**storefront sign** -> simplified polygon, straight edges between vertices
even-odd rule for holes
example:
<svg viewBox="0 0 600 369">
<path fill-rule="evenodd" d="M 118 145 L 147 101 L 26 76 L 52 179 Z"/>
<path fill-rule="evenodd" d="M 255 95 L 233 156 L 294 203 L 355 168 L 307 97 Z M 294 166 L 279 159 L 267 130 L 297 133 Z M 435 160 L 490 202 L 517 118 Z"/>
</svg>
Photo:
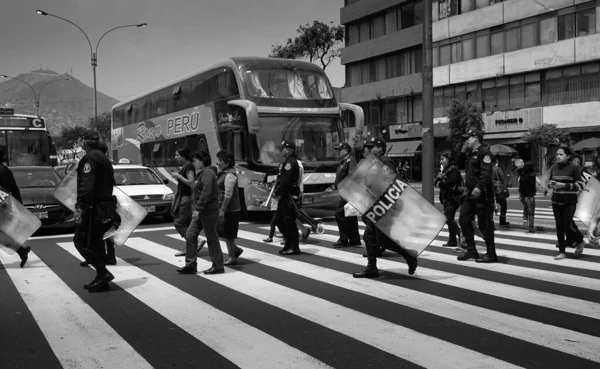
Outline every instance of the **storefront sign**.
<svg viewBox="0 0 600 369">
<path fill-rule="evenodd" d="M 501 119 L 495 120 L 495 124 L 510 124 L 523 123 L 523 118 L 509 118 L 507 119 Z"/>
<path fill-rule="evenodd" d="M 490 115 L 483 113 L 484 124 L 484 131 L 487 133 L 494 133 L 529 130 L 541 126 L 542 122 L 542 107 L 534 108 L 506 111 L 495 112 Z"/>
</svg>

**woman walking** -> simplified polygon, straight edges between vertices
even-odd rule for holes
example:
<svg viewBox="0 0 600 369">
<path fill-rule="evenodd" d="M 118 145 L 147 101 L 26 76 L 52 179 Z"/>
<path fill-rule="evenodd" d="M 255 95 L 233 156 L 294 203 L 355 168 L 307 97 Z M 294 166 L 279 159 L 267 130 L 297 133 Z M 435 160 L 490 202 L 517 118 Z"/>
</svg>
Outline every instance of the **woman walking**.
<svg viewBox="0 0 600 369">
<path fill-rule="evenodd" d="M 203 228 L 207 239 L 209 254 L 212 261 L 212 267 L 204 272 L 204 274 L 217 274 L 224 273 L 223 258 L 217 231 L 217 220 L 219 212 L 218 202 L 217 176 L 215 167 L 211 166 L 211 160 L 208 152 L 200 151 L 193 154 L 193 163 L 197 173 L 193 186 L 192 201 L 193 199 L 193 208 L 192 219 L 186 234 L 186 264 L 183 268 L 178 268 L 177 271 L 182 274 L 197 274 L 198 235 Z"/>
<path fill-rule="evenodd" d="M 181 167 L 180 172 L 172 171 L 171 176 L 178 181 L 176 194 L 173 202 L 172 213 L 174 220 L 174 226 L 181 237 L 185 239 L 186 233 L 191 221 L 192 211 L 192 187 L 195 176 L 195 171 L 190 152 L 188 148 L 183 148 L 176 151 L 175 156 L 176 161 Z M 176 256 L 185 256 L 185 249 L 176 254 Z"/>
<path fill-rule="evenodd" d="M 459 207 L 459 197 L 462 193 L 458 189 L 461 185 L 461 175 L 459 169 L 456 167 L 454 155 L 451 151 L 446 151 L 441 154 L 440 161 L 443 170 L 437 175 L 436 180 L 440 189 L 440 202 L 443 206 L 446 222 L 448 226 L 449 236 L 448 242 L 441 246 L 454 247 L 462 251 L 459 245 L 460 235 L 460 228 L 454 217 Z"/>
<path fill-rule="evenodd" d="M 234 155 L 230 151 L 222 150 L 217 153 L 217 164 L 220 171 L 217 177 L 219 211 L 218 226 L 219 235 L 225 239 L 227 245 L 229 258 L 225 261 L 225 265 L 236 265 L 238 257 L 243 253 L 243 249 L 237 246 L 235 240 L 237 236 L 241 211 L 241 206 L 239 194 L 237 174 L 234 167 L 235 163 Z"/>
<path fill-rule="evenodd" d="M 518 169 L 519 175 L 518 181 L 519 183 L 519 189 L 520 201 L 523 206 L 523 224 L 528 227 L 528 233 L 535 233 L 535 196 L 537 188 L 537 185 L 534 166 L 532 162 L 527 162 L 523 168 Z"/>
<path fill-rule="evenodd" d="M 555 219 L 559 253 L 554 259 L 561 260 L 566 258 L 566 239 L 576 242 L 576 249 L 574 253 L 576 256 L 582 254 L 585 244 L 583 236 L 577 228 L 573 220 L 576 209 L 578 192 L 582 190 L 584 186 L 581 175 L 581 171 L 579 167 L 570 162 L 573 155 L 571 148 L 567 146 L 561 146 L 556 153 L 556 160 L 550 169 L 549 186 L 553 190 L 552 199 L 552 207 Z"/>
</svg>

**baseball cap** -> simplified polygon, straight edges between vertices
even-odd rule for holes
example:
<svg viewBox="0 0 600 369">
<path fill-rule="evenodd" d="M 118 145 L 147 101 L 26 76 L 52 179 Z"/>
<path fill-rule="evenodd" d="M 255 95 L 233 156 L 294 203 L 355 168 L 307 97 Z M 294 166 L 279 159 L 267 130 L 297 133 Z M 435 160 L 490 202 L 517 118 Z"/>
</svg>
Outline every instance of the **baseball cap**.
<svg viewBox="0 0 600 369">
<path fill-rule="evenodd" d="M 82 139 L 90 141 L 100 141 L 100 137 L 99 133 L 91 129 L 86 129 L 81 136 Z"/>
<path fill-rule="evenodd" d="M 364 146 L 371 147 L 378 147 L 383 148 L 385 149 L 387 145 L 386 144 L 385 142 L 377 138 L 373 137 L 369 138 L 364 144 Z"/>
<path fill-rule="evenodd" d="M 352 148 L 351 147 L 348 143 L 342 143 L 337 145 L 333 148 L 336 150 L 342 150 L 351 151 Z"/>
<path fill-rule="evenodd" d="M 293 141 L 285 140 L 281 142 L 282 143 L 278 145 L 278 148 L 283 149 L 283 148 L 287 148 L 295 150 L 296 148 L 296 146 L 294 142 Z"/>
</svg>

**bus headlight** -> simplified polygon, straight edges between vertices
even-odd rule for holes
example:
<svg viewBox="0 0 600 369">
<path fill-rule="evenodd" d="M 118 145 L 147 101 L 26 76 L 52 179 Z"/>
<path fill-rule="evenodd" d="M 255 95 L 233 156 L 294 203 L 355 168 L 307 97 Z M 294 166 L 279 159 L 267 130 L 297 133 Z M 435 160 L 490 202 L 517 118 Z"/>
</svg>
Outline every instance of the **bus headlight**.
<svg viewBox="0 0 600 369">
<path fill-rule="evenodd" d="M 334 191 L 336 190 L 335 185 L 332 184 L 332 185 L 328 187 L 325 191 L 325 192 L 329 192 Z"/>
<path fill-rule="evenodd" d="M 163 201 L 173 201 L 174 199 L 174 194 L 172 193 L 168 193 L 163 195 Z"/>
</svg>

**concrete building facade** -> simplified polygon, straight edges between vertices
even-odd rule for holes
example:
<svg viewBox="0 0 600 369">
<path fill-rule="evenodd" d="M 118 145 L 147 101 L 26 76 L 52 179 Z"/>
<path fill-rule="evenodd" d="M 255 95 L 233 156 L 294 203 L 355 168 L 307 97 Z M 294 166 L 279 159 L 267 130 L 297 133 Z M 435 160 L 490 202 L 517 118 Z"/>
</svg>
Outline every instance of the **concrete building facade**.
<svg viewBox="0 0 600 369">
<path fill-rule="evenodd" d="M 487 143 L 502 143 L 514 147 L 523 159 L 537 161 L 534 151 L 520 139 L 523 133 L 542 124 L 556 124 L 561 128 L 568 128 L 574 142 L 591 137 L 600 137 L 600 121 L 597 117 L 600 110 L 600 0 L 437 0 L 432 2 L 433 30 L 434 128 L 436 151 L 449 146 L 445 139 L 448 133 L 445 116 L 452 99 L 469 99 L 481 105 L 484 117 Z M 389 155 L 404 157 L 415 167 L 420 167 L 420 142 L 422 118 L 422 0 L 346 0 L 341 12 L 341 22 L 346 28 L 346 46 L 342 52 L 341 61 L 346 69 L 346 86 L 341 92 L 343 101 L 355 103 L 363 107 L 368 133 L 383 137 L 392 147 Z"/>
</svg>

